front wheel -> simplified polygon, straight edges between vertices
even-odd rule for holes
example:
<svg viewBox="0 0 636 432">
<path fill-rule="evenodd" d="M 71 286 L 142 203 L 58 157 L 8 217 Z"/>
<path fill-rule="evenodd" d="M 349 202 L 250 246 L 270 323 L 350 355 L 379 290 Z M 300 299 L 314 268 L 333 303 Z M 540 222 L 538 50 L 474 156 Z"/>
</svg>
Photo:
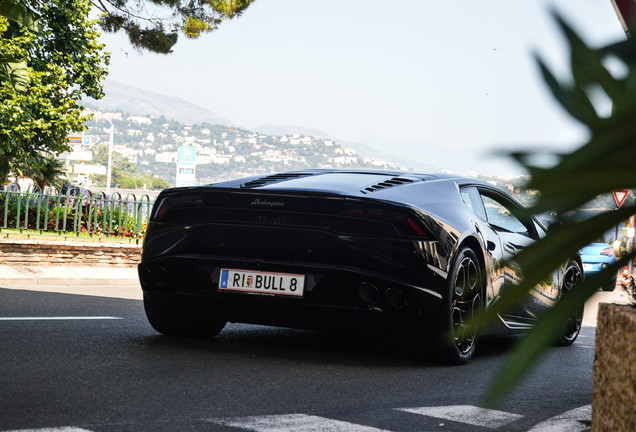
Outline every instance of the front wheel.
<svg viewBox="0 0 636 432">
<path fill-rule="evenodd" d="M 472 323 L 477 314 L 482 310 L 484 302 L 483 293 L 483 272 L 476 255 L 471 249 L 465 247 L 460 249 L 454 262 L 449 277 L 447 296 L 443 304 L 443 308 L 440 318 L 440 327 L 441 331 L 438 345 L 439 353 L 444 361 L 455 364 L 464 364 L 471 358 L 475 350 L 478 328 Z"/>
<path fill-rule="evenodd" d="M 580 331 L 582 325 L 584 306 L 582 305 L 571 311 L 564 318 L 561 330 L 557 344 L 563 346 L 570 346 L 576 339 Z M 567 264 L 561 290 L 561 297 L 568 296 L 572 291 L 583 279 L 583 273 L 578 263 L 574 261 Z"/>
</svg>

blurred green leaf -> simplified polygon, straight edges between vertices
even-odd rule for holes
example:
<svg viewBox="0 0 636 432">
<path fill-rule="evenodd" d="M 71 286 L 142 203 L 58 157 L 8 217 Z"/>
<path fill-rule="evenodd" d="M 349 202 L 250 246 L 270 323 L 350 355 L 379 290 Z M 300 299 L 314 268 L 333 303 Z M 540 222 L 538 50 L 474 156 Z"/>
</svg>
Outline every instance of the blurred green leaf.
<svg viewBox="0 0 636 432">
<path fill-rule="evenodd" d="M 538 322 L 520 342 L 503 368 L 498 371 L 493 383 L 485 396 L 485 404 L 490 407 L 503 395 L 511 391 L 518 382 L 535 366 L 547 347 L 555 343 L 559 336 L 564 316 L 569 316 L 575 311 L 584 306 L 586 300 L 590 297 L 625 265 L 635 254 L 633 253 L 624 257 L 587 280 L 566 296 L 540 318 Z"/>
<path fill-rule="evenodd" d="M 23 61 L 19 62 L 15 62 L 5 58 L 0 58 L 0 67 L 4 68 L 14 89 L 19 92 L 25 92 L 29 82 L 28 70 L 26 62 Z"/>
<path fill-rule="evenodd" d="M 597 85 L 603 89 L 609 98 L 615 101 L 619 100 L 624 97 L 622 87 L 618 81 L 610 74 L 603 64 L 603 57 L 601 53 L 593 50 L 590 50 L 569 25 L 568 25 L 560 16 L 554 15 L 557 22 L 568 42 L 571 52 L 571 68 L 575 84 L 574 91 Z"/>
<path fill-rule="evenodd" d="M 530 152 L 517 152 L 510 155 L 526 168 L 531 177 L 526 187 L 538 191 L 539 199 L 529 210 L 530 214 L 554 213 L 564 225 L 551 227 L 547 236 L 521 251 L 514 259 L 523 274 L 522 282 L 503 293 L 492 306 L 478 318 L 478 325 L 486 325 L 527 298 L 535 287 L 575 256 L 579 250 L 636 213 L 636 205 L 625 205 L 617 210 L 609 210 L 583 221 L 575 222 L 567 215 L 576 213 L 602 195 L 611 194 L 614 189 L 636 189 L 636 42 L 631 39 L 596 49 L 590 48 L 562 18 L 555 14 L 555 18 L 570 48 L 571 82 L 560 82 L 538 57 L 537 62 L 545 82 L 558 102 L 571 116 L 585 125 L 590 133 L 589 141 L 571 153 L 557 156 L 559 162 L 550 167 L 533 165 L 534 154 Z M 530 367 L 536 363 L 546 348 L 555 340 L 564 318 L 575 308 L 580 307 L 609 277 L 612 272 L 616 272 L 635 255 L 631 253 L 609 268 L 579 285 L 569 294 L 560 298 L 555 307 L 539 318 L 533 330 L 528 333 L 497 376 L 487 395 L 488 404 L 492 404 L 515 386 Z M 612 100 L 613 111 L 606 117 L 599 117 L 594 95 L 600 89 Z M 606 60 L 612 57 L 625 63 L 627 73 L 617 78 L 605 66 Z"/>
<path fill-rule="evenodd" d="M 615 211 L 603 213 L 582 222 L 567 224 L 561 227 L 551 229 L 549 235 L 525 248 L 514 258 L 523 272 L 523 281 L 518 285 L 512 287 L 508 290 L 490 307 L 477 318 L 476 325 L 484 326 L 496 319 L 496 317 L 519 304 L 529 296 L 533 288 L 549 277 L 551 273 L 576 255 L 582 247 L 594 241 L 611 227 L 624 220 L 636 212 L 636 206 L 627 206 Z"/>
<path fill-rule="evenodd" d="M 0 15 L 20 24 L 32 31 L 39 32 L 37 16 L 26 8 L 21 2 L 10 0 L 0 0 Z"/>
<path fill-rule="evenodd" d="M 592 104 L 586 94 L 580 90 L 569 90 L 560 84 L 540 58 L 535 58 L 538 63 L 544 80 L 552 92 L 554 96 L 565 109 L 576 119 L 584 123 L 596 125 L 600 120 Z"/>
</svg>

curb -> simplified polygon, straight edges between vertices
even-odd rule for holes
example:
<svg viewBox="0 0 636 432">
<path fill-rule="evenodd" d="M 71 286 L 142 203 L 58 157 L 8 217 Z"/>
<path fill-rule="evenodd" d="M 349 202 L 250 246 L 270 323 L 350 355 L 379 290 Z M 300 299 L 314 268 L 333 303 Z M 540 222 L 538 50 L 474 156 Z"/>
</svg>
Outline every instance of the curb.
<svg viewBox="0 0 636 432">
<path fill-rule="evenodd" d="M 115 267 L 80 265 L 7 265 L 0 265 L 0 286 L 35 285 L 126 285 L 139 284 L 136 266 Z"/>
</svg>

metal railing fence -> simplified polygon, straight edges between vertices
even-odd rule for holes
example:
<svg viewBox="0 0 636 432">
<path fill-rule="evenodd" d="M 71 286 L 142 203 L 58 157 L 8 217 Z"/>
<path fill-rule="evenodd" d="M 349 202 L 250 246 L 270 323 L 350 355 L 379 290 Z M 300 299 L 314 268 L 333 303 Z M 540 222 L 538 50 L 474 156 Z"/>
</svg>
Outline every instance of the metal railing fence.
<svg viewBox="0 0 636 432">
<path fill-rule="evenodd" d="M 138 198 L 135 194 L 130 193 L 123 197 L 118 191 L 109 196 L 103 192 L 93 193 L 86 189 L 70 188 L 62 194 L 51 188 L 40 191 L 29 189 L 23 193 L 17 184 L 12 183 L 0 189 L 0 229 L 34 230 L 41 232 L 69 233 L 105 236 L 118 236 L 140 238 L 144 236 L 153 203 L 146 193 Z"/>
</svg>

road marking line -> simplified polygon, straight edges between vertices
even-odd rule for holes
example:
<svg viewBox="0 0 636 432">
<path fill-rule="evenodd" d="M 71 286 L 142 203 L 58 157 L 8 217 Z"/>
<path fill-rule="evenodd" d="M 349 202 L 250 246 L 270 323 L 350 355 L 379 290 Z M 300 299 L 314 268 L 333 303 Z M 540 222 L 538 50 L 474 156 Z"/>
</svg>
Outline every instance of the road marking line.
<svg viewBox="0 0 636 432">
<path fill-rule="evenodd" d="M 592 405 L 587 405 L 566 412 L 556 416 L 536 425 L 527 432 L 580 432 L 589 430 L 592 416 Z"/>
<path fill-rule="evenodd" d="M 389 432 L 385 430 L 316 416 L 301 414 L 291 414 L 287 415 L 276 415 L 224 418 L 208 419 L 208 421 L 224 425 L 258 432 L 287 432 L 291 431 L 298 432 Z"/>
<path fill-rule="evenodd" d="M 51 428 L 33 429 L 26 429 L 6 431 L 4 432 L 92 432 L 92 431 L 80 428 L 72 427 L 59 427 L 55 428 Z"/>
<path fill-rule="evenodd" d="M 397 410 L 403 411 L 415 414 L 428 416 L 478 426 L 495 429 L 513 422 L 523 417 L 522 415 L 472 406 L 466 405 L 456 405 L 454 406 L 424 407 L 414 408 L 397 408 Z"/>
<path fill-rule="evenodd" d="M 52 316 L 54 317 L 0 317 L 0 321 L 29 321 L 52 320 L 120 320 L 123 319 L 119 317 L 101 316 L 78 316 L 58 317 Z"/>
</svg>

